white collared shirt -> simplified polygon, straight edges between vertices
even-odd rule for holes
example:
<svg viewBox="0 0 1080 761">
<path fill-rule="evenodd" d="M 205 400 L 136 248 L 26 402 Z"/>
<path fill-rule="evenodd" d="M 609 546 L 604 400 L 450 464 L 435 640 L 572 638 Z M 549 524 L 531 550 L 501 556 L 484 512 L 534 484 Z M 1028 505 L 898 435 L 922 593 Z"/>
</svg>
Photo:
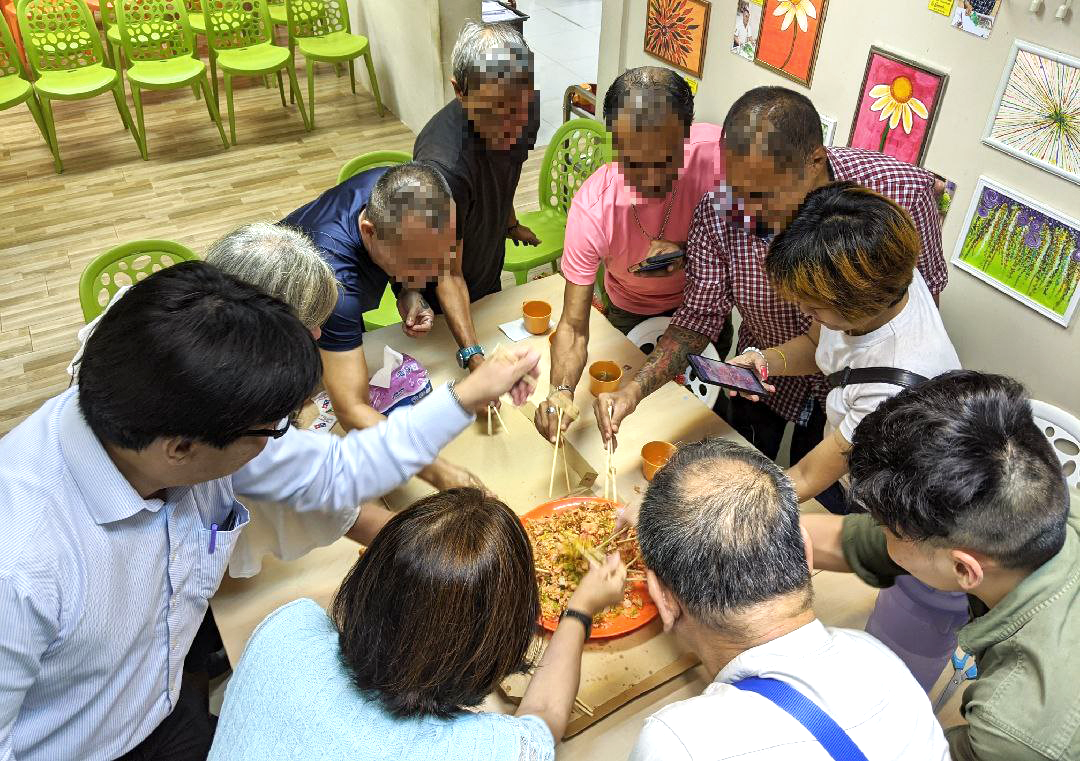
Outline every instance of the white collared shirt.
<svg viewBox="0 0 1080 761">
<path fill-rule="evenodd" d="M 671 704 L 648 718 L 630 757 L 632 761 L 720 761 L 727 759 L 762 761 L 832 761 L 830 756 L 802 724 L 763 696 L 736 688 L 731 684 L 747 677 L 773 678 L 786 682 L 826 711 L 849 735 L 870 761 L 949 761 L 948 746 L 925 693 L 901 661 L 879 641 L 862 631 L 826 627 L 816 620 L 775 640 L 743 652 L 726 666 L 701 696 Z"/>
</svg>

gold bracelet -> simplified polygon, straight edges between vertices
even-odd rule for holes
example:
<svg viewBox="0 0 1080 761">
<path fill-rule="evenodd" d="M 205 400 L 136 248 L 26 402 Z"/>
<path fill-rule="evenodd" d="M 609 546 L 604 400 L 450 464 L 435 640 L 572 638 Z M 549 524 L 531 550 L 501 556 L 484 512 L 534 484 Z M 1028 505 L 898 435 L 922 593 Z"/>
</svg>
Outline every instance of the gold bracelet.
<svg viewBox="0 0 1080 761">
<path fill-rule="evenodd" d="M 766 351 L 771 349 L 781 356 L 784 362 L 784 371 L 786 374 L 788 367 L 788 362 L 785 353 L 777 347 L 770 347 Z"/>
</svg>

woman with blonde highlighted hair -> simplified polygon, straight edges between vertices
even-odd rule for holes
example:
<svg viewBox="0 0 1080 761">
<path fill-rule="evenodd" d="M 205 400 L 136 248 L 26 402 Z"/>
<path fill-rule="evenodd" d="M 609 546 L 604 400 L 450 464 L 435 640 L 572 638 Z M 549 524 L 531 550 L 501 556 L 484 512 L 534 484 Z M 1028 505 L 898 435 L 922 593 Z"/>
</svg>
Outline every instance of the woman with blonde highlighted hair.
<svg viewBox="0 0 1080 761">
<path fill-rule="evenodd" d="M 921 250 L 921 241 L 909 214 L 892 200 L 851 182 L 836 182 L 809 193 L 789 227 L 772 241 L 765 263 L 771 287 L 813 320 L 808 332 L 779 346 L 764 348 L 749 347 L 732 362 L 756 369 L 763 382 L 774 376 L 825 374 L 826 418 L 825 439 L 788 470 L 801 502 L 820 495 L 824 505 L 835 512 L 846 512 L 846 502 L 835 483 L 847 473 L 847 456 L 855 430 L 862 418 L 905 387 L 961 366 L 929 290 L 916 266 Z"/>
</svg>

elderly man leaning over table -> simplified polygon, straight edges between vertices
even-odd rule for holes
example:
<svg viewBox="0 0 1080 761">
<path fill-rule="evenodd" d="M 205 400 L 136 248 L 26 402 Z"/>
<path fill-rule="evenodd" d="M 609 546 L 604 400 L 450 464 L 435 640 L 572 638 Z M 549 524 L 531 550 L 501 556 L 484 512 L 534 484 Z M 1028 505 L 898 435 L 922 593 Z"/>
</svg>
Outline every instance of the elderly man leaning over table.
<svg viewBox="0 0 1080 761">
<path fill-rule="evenodd" d="M 631 69 L 617 77 L 604 98 L 604 119 L 614 141 L 616 160 L 595 171 L 576 193 L 568 217 L 561 269 L 566 281 L 562 314 L 552 342 L 551 402 L 538 405 L 535 421 L 538 431 L 554 441 L 557 424 L 556 406 L 569 407 L 587 359 L 590 308 L 597 272 L 603 265 L 607 319 L 624 334 L 651 316 L 672 314 L 681 303 L 685 283 L 682 260 L 678 260 L 655 272 L 634 272 L 645 259 L 685 249 L 691 218 L 702 195 L 724 183 L 723 154 L 719 126 L 694 121 L 694 97 L 685 79 L 670 69 L 650 66 Z M 567 428 L 573 420 L 566 415 L 562 428 Z"/>
<path fill-rule="evenodd" d="M 0 672 L 0 760 L 189 761 L 206 757 L 214 729 L 196 686 L 181 676 L 184 660 L 249 515 L 234 493 L 286 502 L 296 511 L 332 509 L 354 520 L 358 504 L 396 487 L 426 464 L 474 418 L 469 409 L 499 396 L 536 371 L 536 352 L 493 360 L 461 382 L 447 385 L 375 427 L 338 436 L 291 428 L 291 414 L 305 402 L 319 381 L 321 366 L 313 335 L 288 305 L 202 262 L 184 262 L 153 274 L 134 286 L 105 313 L 87 341 L 80 363 L 78 384 L 48 402 L 0 440 Z"/>
</svg>

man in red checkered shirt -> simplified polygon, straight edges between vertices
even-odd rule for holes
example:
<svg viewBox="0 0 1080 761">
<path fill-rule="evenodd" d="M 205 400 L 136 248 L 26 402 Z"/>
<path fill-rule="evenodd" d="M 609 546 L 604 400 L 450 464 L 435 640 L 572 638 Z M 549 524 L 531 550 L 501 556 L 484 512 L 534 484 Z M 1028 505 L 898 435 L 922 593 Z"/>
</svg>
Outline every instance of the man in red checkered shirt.
<svg viewBox="0 0 1080 761">
<path fill-rule="evenodd" d="M 763 265 L 771 237 L 788 226 L 808 192 L 837 180 L 851 180 L 891 198 L 909 212 L 923 241 L 918 267 L 935 299 L 947 283 L 947 269 L 942 250 L 941 223 L 933 173 L 879 153 L 851 148 L 827 148 L 823 145 L 819 116 L 809 98 L 782 87 L 760 87 L 745 93 L 732 107 L 723 123 L 728 186 L 706 194 L 696 209 L 687 244 L 685 299 L 653 353 L 631 382 L 617 392 L 598 396 L 595 416 L 605 441 L 617 434 L 621 422 L 644 398 L 687 368 L 687 354 L 698 353 L 718 335 L 733 306 L 742 317 L 738 343 L 740 354 L 749 346 L 773 347 L 806 332 L 812 321 L 793 304 L 784 302 L 772 292 Z M 733 398 L 729 420 L 735 428 L 772 459 L 776 457 L 787 421 L 796 423 L 790 460 L 795 463 L 821 440 L 825 417 L 822 403 L 827 391 L 821 375 L 776 378 L 776 393 L 759 403 Z"/>
</svg>

